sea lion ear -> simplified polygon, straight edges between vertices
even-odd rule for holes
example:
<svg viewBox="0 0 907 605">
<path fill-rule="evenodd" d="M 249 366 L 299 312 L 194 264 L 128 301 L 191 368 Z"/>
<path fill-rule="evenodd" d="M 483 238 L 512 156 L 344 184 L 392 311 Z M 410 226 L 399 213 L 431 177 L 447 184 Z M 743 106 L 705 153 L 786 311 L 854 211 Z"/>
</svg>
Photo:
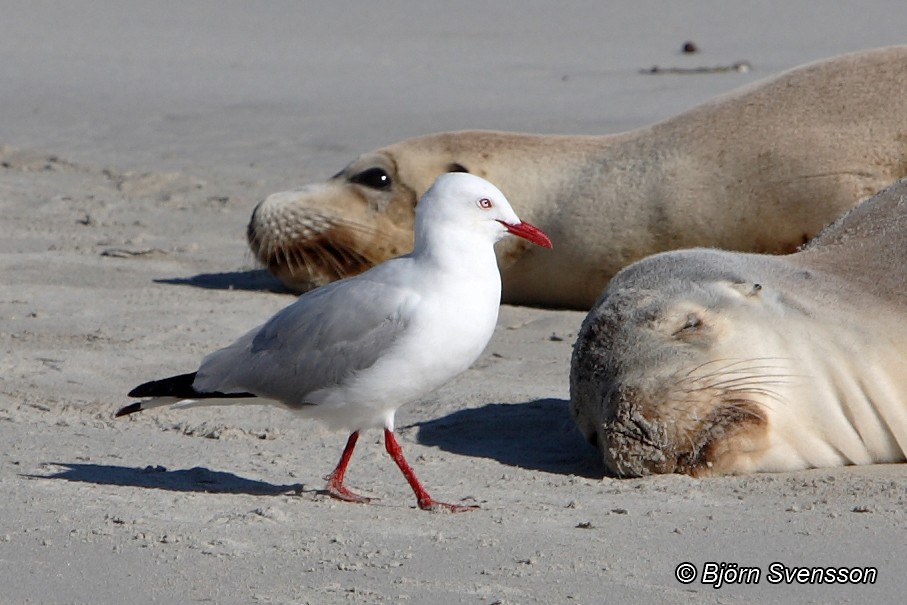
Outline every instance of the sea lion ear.
<svg viewBox="0 0 907 605">
<path fill-rule="evenodd" d="M 762 290 L 762 286 L 760 283 L 752 282 L 737 282 L 730 285 L 742 295 L 746 297 L 751 297 L 759 295 Z"/>
<path fill-rule="evenodd" d="M 459 163 L 455 162 L 448 164 L 446 172 L 455 172 L 468 173 L 470 172 L 466 167 Z"/>
</svg>

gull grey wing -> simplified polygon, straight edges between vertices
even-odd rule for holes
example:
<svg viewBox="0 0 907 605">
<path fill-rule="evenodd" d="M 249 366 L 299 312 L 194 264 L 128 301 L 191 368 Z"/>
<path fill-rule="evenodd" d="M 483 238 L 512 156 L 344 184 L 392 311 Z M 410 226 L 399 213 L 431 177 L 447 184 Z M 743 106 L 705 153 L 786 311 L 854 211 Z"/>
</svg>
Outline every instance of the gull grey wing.
<svg viewBox="0 0 907 605">
<path fill-rule="evenodd" d="M 406 288 L 360 279 L 332 283 L 307 294 L 278 313 L 263 325 L 251 331 L 229 346 L 211 354 L 202 361 L 194 386 L 198 390 L 228 392 L 247 391 L 259 396 L 295 405 L 304 404 L 308 394 L 319 389 L 339 384 L 356 372 L 369 367 L 396 342 L 407 326 L 405 311 L 418 299 L 418 295 Z"/>
</svg>

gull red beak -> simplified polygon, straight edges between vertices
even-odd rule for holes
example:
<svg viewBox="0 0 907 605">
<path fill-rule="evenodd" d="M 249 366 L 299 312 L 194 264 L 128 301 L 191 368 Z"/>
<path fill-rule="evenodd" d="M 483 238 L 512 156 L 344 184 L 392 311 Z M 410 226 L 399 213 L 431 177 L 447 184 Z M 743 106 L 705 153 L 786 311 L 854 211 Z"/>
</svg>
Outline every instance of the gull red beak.
<svg viewBox="0 0 907 605">
<path fill-rule="evenodd" d="M 531 224 L 524 221 L 516 224 L 499 221 L 506 228 L 508 232 L 523 238 L 538 245 L 549 249 L 553 247 L 552 242 L 546 234 L 538 228 Z"/>
</svg>

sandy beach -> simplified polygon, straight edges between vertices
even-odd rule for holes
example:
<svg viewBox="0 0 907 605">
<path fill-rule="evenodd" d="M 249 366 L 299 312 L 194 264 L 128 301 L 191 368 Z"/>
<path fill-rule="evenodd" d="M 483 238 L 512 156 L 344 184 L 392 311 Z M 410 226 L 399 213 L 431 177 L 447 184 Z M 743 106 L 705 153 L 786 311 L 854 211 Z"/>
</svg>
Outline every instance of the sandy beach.
<svg viewBox="0 0 907 605">
<path fill-rule="evenodd" d="M 0 2 L 0 444 L 0 604 L 219 603 L 463 603 L 478 604 L 617 603 L 895 603 L 907 592 L 907 468 L 893 465 L 698 480 L 676 475 L 627 480 L 606 478 L 596 450 L 581 439 L 567 413 L 569 360 L 583 313 L 504 306 L 493 341 L 472 369 L 397 414 L 399 441 L 433 497 L 482 507 L 465 515 L 430 514 L 417 510 L 411 492 L 384 450 L 379 430 L 364 434 L 349 472 L 348 484 L 380 500 L 370 505 L 341 504 L 319 493 L 347 438 L 275 408 L 255 407 L 150 412 L 113 420 L 129 389 L 144 380 L 192 370 L 204 354 L 228 343 L 294 299 L 250 257 L 244 230 L 253 206 L 270 193 L 328 177 L 363 152 L 413 135 L 468 128 L 587 134 L 619 132 L 669 117 L 706 99 L 800 64 L 850 51 L 905 42 L 907 15 L 899 1 L 726 3 L 471 2 L 449 3 L 33 2 Z M 769 579 L 775 562 L 788 568 L 826 566 L 877 569 L 874 583 L 810 585 Z M 712 562 L 760 570 L 759 582 L 717 584 L 701 574 Z M 640 69 L 731 65 L 740 60 L 753 66 L 748 72 L 646 75 Z M 697 567 L 694 581 L 681 584 L 674 573 L 685 561 Z M 691 56 L 679 51 L 689 39 L 702 50 Z"/>
</svg>

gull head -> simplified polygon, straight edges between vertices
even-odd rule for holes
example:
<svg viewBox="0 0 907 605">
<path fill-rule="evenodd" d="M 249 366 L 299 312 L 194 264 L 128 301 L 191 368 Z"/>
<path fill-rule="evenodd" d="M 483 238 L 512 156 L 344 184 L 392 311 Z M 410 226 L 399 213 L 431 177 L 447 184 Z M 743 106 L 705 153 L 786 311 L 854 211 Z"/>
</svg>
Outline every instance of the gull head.
<svg viewBox="0 0 907 605">
<path fill-rule="evenodd" d="M 548 248 L 552 247 L 551 241 L 541 230 L 525 221 L 521 221 L 502 192 L 490 182 L 473 174 L 456 172 L 440 175 L 416 206 L 416 238 L 431 237 L 431 233 L 437 230 L 458 229 L 466 232 L 486 234 L 492 244 L 509 234 L 516 235 L 536 244 Z"/>
</svg>

